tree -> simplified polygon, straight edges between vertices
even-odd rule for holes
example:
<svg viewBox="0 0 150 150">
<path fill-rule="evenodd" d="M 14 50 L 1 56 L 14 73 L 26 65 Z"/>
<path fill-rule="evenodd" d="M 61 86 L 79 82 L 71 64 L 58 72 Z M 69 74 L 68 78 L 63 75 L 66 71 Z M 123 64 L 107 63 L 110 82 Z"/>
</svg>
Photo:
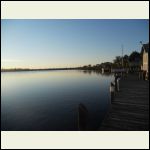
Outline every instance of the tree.
<svg viewBox="0 0 150 150">
<path fill-rule="evenodd" d="M 135 51 L 131 53 L 129 57 L 129 61 L 132 62 L 137 62 L 141 61 L 141 56 L 139 52 Z"/>
<path fill-rule="evenodd" d="M 114 60 L 114 67 L 121 67 L 122 65 L 122 57 L 118 56 L 116 56 L 116 58 Z"/>
<path fill-rule="evenodd" d="M 132 71 L 136 71 L 140 69 L 141 65 L 141 59 L 142 61 L 141 54 L 139 52 L 135 51 L 134 51 L 130 54 L 129 58 L 130 66 L 130 70 Z"/>
<path fill-rule="evenodd" d="M 128 55 L 124 55 L 123 60 L 123 64 L 124 68 L 128 68 L 129 66 L 129 56 Z"/>
</svg>

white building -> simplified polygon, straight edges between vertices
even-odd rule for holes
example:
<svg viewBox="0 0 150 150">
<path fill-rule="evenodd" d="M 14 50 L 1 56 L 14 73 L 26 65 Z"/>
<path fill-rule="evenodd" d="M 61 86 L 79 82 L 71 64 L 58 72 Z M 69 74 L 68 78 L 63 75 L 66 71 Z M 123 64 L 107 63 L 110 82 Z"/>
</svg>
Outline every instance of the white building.
<svg viewBox="0 0 150 150">
<path fill-rule="evenodd" d="M 143 71 L 149 72 L 149 43 L 147 44 L 143 44 L 142 50 L 141 50 L 143 54 L 142 68 Z"/>
</svg>

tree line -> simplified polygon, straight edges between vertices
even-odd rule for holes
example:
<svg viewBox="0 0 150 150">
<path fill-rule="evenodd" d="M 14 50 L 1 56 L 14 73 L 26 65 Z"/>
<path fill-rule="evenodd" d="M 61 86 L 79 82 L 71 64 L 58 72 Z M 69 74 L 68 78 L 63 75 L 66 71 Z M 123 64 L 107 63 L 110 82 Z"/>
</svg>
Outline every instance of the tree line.
<svg viewBox="0 0 150 150">
<path fill-rule="evenodd" d="M 108 68 L 108 70 L 113 69 L 127 68 L 130 69 L 140 69 L 142 62 L 142 58 L 143 52 L 140 53 L 136 51 L 134 51 L 129 55 L 127 55 L 127 54 L 122 57 L 120 56 L 116 56 L 114 60 L 112 61 L 114 62 L 105 62 L 98 64 L 92 66 L 91 64 L 87 65 L 84 66 L 79 69 L 96 70 L 101 70 L 103 68 L 107 70 Z"/>
</svg>

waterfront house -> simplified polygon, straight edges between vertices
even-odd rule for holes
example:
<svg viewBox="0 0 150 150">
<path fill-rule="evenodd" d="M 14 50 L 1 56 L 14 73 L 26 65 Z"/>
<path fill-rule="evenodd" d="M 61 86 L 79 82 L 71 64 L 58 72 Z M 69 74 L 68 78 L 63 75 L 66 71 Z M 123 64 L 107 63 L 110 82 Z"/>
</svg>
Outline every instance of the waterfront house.
<svg viewBox="0 0 150 150">
<path fill-rule="evenodd" d="M 149 43 L 145 44 L 144 43 L 141 50 L 142 56 L 142 64 L 141 69 L 144 71 L 149 72 Z"/>
</svg>

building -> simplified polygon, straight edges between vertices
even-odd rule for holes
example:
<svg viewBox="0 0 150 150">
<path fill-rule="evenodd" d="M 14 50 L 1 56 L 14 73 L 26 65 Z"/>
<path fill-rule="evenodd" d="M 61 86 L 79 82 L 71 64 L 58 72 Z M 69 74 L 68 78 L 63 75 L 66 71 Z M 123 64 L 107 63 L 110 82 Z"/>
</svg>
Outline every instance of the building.
<svg viewBox="0 0 150 150">
<path fill-rule="evenodd" d="M 141 52 L 143 56 L 142 61 L 142 65 L 141 69 L 144 71 L 148 72 L 149 74 L 149 43 L 145 44 L 143 44 L 141 51 Z"/>
</svg>

